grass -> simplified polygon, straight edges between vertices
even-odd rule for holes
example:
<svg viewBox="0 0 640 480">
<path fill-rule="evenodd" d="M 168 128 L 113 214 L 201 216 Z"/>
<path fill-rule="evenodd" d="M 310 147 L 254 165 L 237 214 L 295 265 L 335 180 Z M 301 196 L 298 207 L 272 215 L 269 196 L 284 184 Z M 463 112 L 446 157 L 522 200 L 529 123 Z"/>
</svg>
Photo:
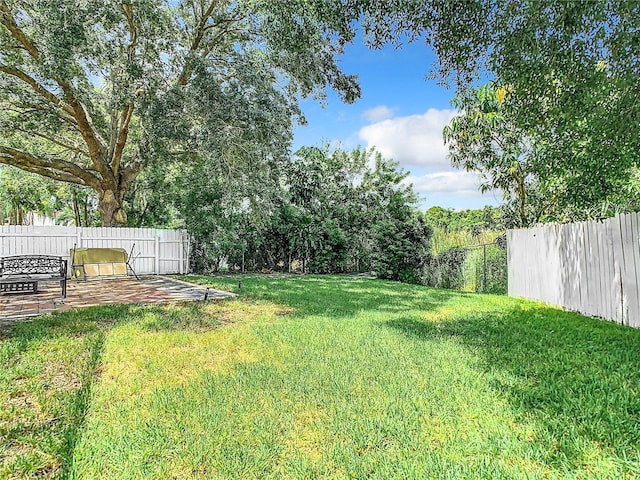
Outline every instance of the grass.
<svg viewBox="0 0 640 480">
<path fill-rule="evenodd" d="M 640 478 L 640 331 L 519 300 L 349 277 L 283 277 L 245 276 L 238 291 L 238 277 L 187 277 L 192 281 L 241 293 L 240 298 L 228 302 L 160 307 L 108 307 L 55 315 L 17 326 L 0 343 L 2 370 L 1 476 L 57 476 L 61 478 L 229 478 L 414 478 L 455 479 Z M 77 381 L 63 383 L 57 395 L 41 388 L 52 368 Z M 21 393 L 4 391 L 21 377 Z M 36 399 L 22 402 L 20 409 L 12 406 L 22 396 Z"/>
<path fill-rule="evenodd" d="M 65 475 L 78 434 L 83 421 L 94 373 L 99 359 L 105 332 L 115 319 L 123 316 L 123 307 L 107 307 L 44 317 L 33 322 L 17 324 L 10 332 L 0 330 L 0 478 L 28 477 L 53 478 Z"/>
</svg>

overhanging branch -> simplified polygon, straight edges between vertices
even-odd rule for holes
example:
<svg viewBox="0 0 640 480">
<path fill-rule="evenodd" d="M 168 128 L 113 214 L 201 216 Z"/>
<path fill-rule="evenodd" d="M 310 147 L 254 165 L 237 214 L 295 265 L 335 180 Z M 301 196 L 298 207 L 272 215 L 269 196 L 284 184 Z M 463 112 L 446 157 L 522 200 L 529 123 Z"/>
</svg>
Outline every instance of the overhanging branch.
<svg viewBox="0 0 640 480">
<path fill-rule="evenodd" d="M 90 157 L 95 167 L 106 181 L 115 186 L 116 179 L 106 159 L 107 147 L 91 124 L 84 107 L 74 94 L 74 90 L 69 82 L 60 78 L 54 77 L 50 78 L 57 83 L 62 90 L 66 99 L 66 106 L 62 101 L 42 87 L 37 84 L 34 79 L 23 72 L 19 71 L 6 71 L 32 86 L 35 91 L 54 104 L 62 104 L 64 110 L 75 119 L 78 128 L 87 146 Z M 28 51 L 32 58 L 38 60 L 39 52 L 36 46 L 27 36 L 18 25 L 11 11 L 4 0 L 0 0 L 0 23 L 8 29 L 11 35 L 21 47 Z M 11 70 L 11 67 L 2 67 Z"/>
<path fill-rule="evenodd" d="M 32 77 L 18 68 L 6 66 L 7 65 L 0 64 L 0 72 L 7 74 L 19 79 L 30 87 L 32 90 L 52 104 L 63 109 L 63 111 L 72 116 L 74 115 L 74 111 L 70 106 L 66 104 L 54 94 L 41 85 Z M 72 120 L 74 124 L 76 123 L 75 119 L 64 116 L 65 121 Z"/>
<path fill-rule="evenodd" d="M 88 152 L 76 146 L 71 145 L 67 144 L 48 135 L 43 134 L 36 131 L 31 131 L 20 128 L 15 129 L 28 135 L 33 135 L 39 137 L 48 141 L 65 149 L 81 155 L 85 157 L 90 158 L 90 156 Z"/>
<path fill-rule="evenodd" d="M 0 0 L 0 24 L 4 25 L 9 31 L 14 39 L 18 42 L 19 46 L 28 52 L 31 57 L 38 58 L 39 54 L 38 50 L 35 45 L 24 33 L 17 24 L 14 17 L 6 3 L 5 0 Z"/>
<path fill-rule="evenodd" d="M 72 175 L 67 174 L 49 169 L 26 165 L 21 165 L 19 166 L 5 161 L 5 157 L 0 153 L 0 162 L 5 164 L 15 166 L 20 169 L 28 172 L 40 175 L 45 176 L 54 180 L 85 186 L 88 186 L 84 181 Z"/>
<path fill-rule="evenodd" d="M 83 185 L 89 186 L 97 190 L 101 189 L 101 183 L 99 178 L 90 171 L 68 161 L 60 159 L 33 155 L 29 153 L 10 147 L 0 146 L 0 162 L 8 165 L 12 165 L 25 170 L 47 176 L 55 179 Z"/>
</svg>

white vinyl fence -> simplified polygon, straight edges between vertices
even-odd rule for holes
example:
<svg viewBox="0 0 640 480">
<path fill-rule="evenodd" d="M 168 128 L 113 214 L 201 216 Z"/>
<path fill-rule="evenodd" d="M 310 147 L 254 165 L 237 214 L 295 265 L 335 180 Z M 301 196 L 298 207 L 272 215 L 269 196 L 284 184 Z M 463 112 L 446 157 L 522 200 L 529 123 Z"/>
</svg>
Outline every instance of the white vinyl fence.
<svg viewBox="0 0 640 480">
<path fill-rule="evenodd" d="M 522 297 L 539 300 L 588 315 L 599 317 L 634 327 L 640 327 L 640 214 L 635 213 L 616 216 L 601 222 L 593 221 L 560 225 L 554 224 L 523 230 L 510 230 L 507 235 L 508 247 L 508 292 L 510 296 Z"/>
<path fill-rule="evenodd" d="M 0 256 L 27 254 L 37 254 L 61 256 L 69 260 L 71 251 L 74 247 L 79 248 L 122 248 L 131 254 L 130 262 L 137 274 L 165 274 L 186 273 L 188 268 L 189 241 L 187 233 L 181 230 L 154 229 L 148 228 L 104 227 L 26 226 L 2 225 L 0 229 Z"/>
</svg>

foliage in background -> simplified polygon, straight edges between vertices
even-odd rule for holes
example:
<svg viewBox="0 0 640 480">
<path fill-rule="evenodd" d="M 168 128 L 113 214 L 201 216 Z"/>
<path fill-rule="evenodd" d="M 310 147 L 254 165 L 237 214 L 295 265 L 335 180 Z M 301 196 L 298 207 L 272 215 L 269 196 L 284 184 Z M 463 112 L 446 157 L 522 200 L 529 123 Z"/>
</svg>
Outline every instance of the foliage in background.
<svg viewBox="0 0 640 480">
<path fill-rule="evenodd" d="M 51 185 L 44 178 L 34 175 L 30 175 L 14 168 L 2 168 L 0 171 L 0 205 L 2 217 L 2 224 L 6 218 L 8 223 L 20 225 L 25 221 L 25 216 L 29 213 L 46 214 L 52 211 L 51 199 L 52 193 Z"/>
<path fill-rule="evenodd" d="M 397 163 L 387 160 L 373 150 L 356 149 L 350 152 L 326 147 L 302 147 L 290 161 L 282 162 L 276 167 L 271 163 L 254 159 L 250 167 L 229 175 L 215 163 L 204 162 L 193 167 L 183 178 L 179 208 L 189 231 L 194 236 L 198 271 L 217 271 L 224 264 L 231 270 L 298 271 L 320 273 L 374 271 L 382 277 L 415 282 L 420 281 L 422 267 L 426 260 L 431 230 L 415 207 L 416 197 L 411 187 L 403 184 L 406 174 L 398 169 Z M 243 176 L 240 171 L 253 172 Z"/>
<path fill-rule="evenodd" d="M 478 292 L 488 292 L 498 294 L 507 294 L 507 259 L 504 238 L 505 232 L 504 228 L 505 216 L 502 208 L 486 207 L 482 209 L 462 211 L 458 212 L 440 207 L 432 207 L 425 214 L 426 221 L 433 227 L 428 261 L 424 270 L 424 284 L 436 287 Z"/>
<path fill-rule="evenodd" d="M 493 294 L 507 294 L 507 288 L 508 267 L 507 262 L 507 250 L 495 244 L 471 249 L 467 249 L 466 254 L 462 268 L 462 274 L 464 281 L 462 289 L 466 291 L 490 293 Z"/>
<path fill-rule="evenodd" d="M 431 243 L 431 253 L 437 255 L 453 248 L 463 248 L 496 242 L 497 238 L 504 234 L 504 230 L 500 231 L 492 230 L 480 230 L 476 233 L 465 230 L 453 230 L 449 231 L 441 228 L 434 228 Z"/>
<path fill-rule="evenodd" d="M 424 283 L 424 268 L 428 261 L 429 241 L 431 234 L 431 229 L 421 215 L 414 214 L 410 211 L 405 211 L 402 216 L 378 222 L 374 225 L 373 249 L 371 261 L 371 267 L 378 277 L 410 283 Z"/>
<path fill-rule="evenodd" d="M 29 173 L 13 167 L 0 168 L 0 217 L 1 223 L 20 225 L 28 223 L 34 214 L 50 218 L 59 224 L 82 226 L 91 226 L 100 224 L 97 214 L 97 201 L 92 191 L 77 185 L 57 182 L 42 176 Z"/>
<path fill-rule="evenodd" d="M 480 187 L 482 192 L 493 190 L 502 191 L 504 197 L 516 201 L 518 215 L 516 224 L 523 226 L 528 224 L 526 212 L 528 184 L 530 177 L 531 148 L 525 135 L 513 122 L 504 108 L 507 92 L 506 88 L 496 89 L 491 83 L 475 89 L 467 89 L 458 94 L 451 103 L 459 113 L 452 119 L 449 125 L 444 128 L 444 139 L 449 148 L 449 159 L 454 167 L 479 172 L 481 180 Z"/>
<path fill-rule="evenodd" d="M 128 218 L 128 225 L 133 227 L 178 228 L 183 226 L 183 221 L 175 205 L 180 195 L 180 188 L 181 164 L 172 162 L 163 165 L 157 164 L 152 164 L 139 175 L 125 196 L 124 203 Z"/>
<path fill-rule="evenodd" d="M 466 231 L 476 235 L 483 231 L 490 230 L 504 230 L 505 226 L 505 216 L 502 208 L 487 206 L 481 209 L 474 209 L 458 211 L 437 206 L 428 209 L 425 213 L 425 217 L 428 223 L 434 228 L 438 228 L 447 231 Z"/>
</svg>

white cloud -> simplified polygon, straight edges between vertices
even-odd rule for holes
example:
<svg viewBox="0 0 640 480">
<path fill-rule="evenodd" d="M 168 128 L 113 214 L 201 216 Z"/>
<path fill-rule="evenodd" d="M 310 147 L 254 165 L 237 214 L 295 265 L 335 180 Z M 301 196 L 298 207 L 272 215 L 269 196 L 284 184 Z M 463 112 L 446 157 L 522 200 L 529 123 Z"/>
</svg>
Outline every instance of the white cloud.
<svg viewBox="0 0 640 480">
<path fill-rule="evenodd" d="M 364 118 L 371 122 L 378 122 L 389 118 L 393 116 L 393 111 L 385 105 L 381 105 L 367 110 L 362 114 Z"/>
<path fill-rule="evenodd" d="M 413 185 L 416 192 L 423 195 L 436 194 L 444 194 L 469 197 L 478 197 L 482 195 L 479 189 L 480 181 L 479 174 L 473 172 L 459 171 L 450 171 L 427 174 L 420 176 L 409 176 L 405 179 L 405 183 Z"/>
<path fill-rule="evenodd" d="M 441 170 L 445 167 L 449 167 L 449 162 L 447 158 L 447 148 L 444 144 L 442 133 L 443 129 L 455 115 L 455 111 L 447 109 L 430 109 L 423 114 L 386 119 L 361 128 L 358 133 L 359 138 L 367 142 L 368 147 L 375 147 L 383 156 L 396 160 L 404 167 L 420 167 L 435 170 Z"/>
</svg>

